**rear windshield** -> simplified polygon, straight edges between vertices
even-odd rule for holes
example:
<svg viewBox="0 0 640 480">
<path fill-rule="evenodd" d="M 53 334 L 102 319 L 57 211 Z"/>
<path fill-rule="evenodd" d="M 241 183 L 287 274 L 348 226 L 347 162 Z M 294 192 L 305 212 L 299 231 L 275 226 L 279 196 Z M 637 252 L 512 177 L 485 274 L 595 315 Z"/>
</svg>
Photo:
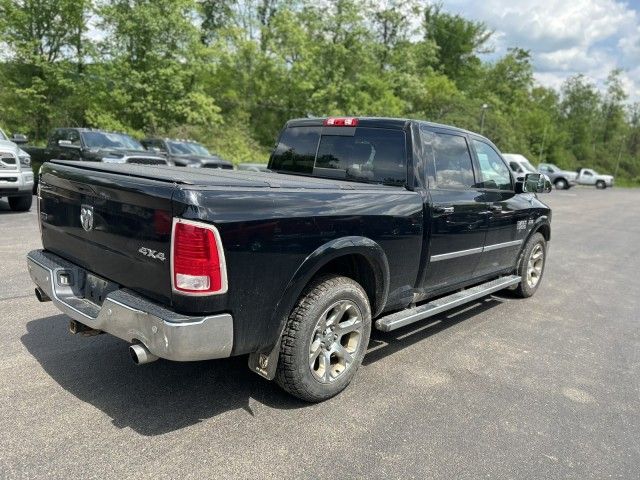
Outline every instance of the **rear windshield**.
<svg viewBox="0 0 640 480">
<path fill-rule="evenodd" d="M 406 167 L 405 134 L 400 130 L 359 127 L 355 129 L 335 129 L 335 134 L 327 133 L 327 128 L 321 136 L 321 127 L 290 127 L 284 131 L 272 156 L 270 164 L 270 170 L 311 175 L 319 177 L 395 185 L 403 185 L 406 180 Z"/>
</svg>

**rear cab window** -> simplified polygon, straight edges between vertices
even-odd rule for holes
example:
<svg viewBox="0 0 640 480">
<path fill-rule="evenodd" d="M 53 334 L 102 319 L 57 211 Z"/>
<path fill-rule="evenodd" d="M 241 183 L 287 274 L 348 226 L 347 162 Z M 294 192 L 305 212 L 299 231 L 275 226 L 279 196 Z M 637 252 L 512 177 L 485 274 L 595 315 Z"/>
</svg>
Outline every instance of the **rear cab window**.
<svg viewBox="0 0 640 480">
<path fill-rule="evenodd" d="M 369 126 L 348 127 L 292 126 L 284 130 L 272 155 L 269 166 L 270 170 L 286 173 L 302 174 L 317 177 L 338 179 L 368 183 L 378 183 L 390 185 L 405 185 L 407 176 L 405 132 L 400 129 L 367 127 Z"/>
</svg>

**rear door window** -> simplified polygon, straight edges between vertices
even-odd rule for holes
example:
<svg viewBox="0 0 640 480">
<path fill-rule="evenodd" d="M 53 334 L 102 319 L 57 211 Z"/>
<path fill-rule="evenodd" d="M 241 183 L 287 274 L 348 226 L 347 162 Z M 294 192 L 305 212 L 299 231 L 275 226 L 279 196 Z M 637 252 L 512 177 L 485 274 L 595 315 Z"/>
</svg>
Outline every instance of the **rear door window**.
<svg viewBox="0 0 640 480">
<path fill-rule="evenodd" d="M 466 189 L 475 186 L 475 180 L 471 157 L 467 142 L 464 136 L 453 134 L 437 133 L 421 129 L 421 135 L 428 160 L 427 165 L 427 174 L 430 188 L 453 189 Z"/>
</svg>

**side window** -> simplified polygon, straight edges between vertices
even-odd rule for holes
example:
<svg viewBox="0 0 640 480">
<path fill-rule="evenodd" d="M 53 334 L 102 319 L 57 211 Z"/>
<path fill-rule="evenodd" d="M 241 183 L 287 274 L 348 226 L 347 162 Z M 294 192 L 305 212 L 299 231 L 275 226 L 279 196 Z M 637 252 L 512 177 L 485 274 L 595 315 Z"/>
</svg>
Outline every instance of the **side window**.
<svg viewBox="0 0 640 480">
<path fill-rule="evenodd" d="M 522 169 L 517 163 L 512 161 L 511 163 L 510 161 L 510 166 L 513 171 L 518 173 L 522 173 Z"/>
<path fill-rule="evenodd" d="M 427 157 L 427 172 L 430 187 L 447 189 L 452 188 L 469 188 L 475 185 L 475 181 L 471 158 L 465 137 L 459 135 L 429 132 L 421 129 L 421 134 Z"/>
<path fill-rule="evenodd" d="M 62 130 L 57 129 L 59 130 L 54 130 L 50 136 L 50 138 L 48 144 L 50 147 L 53 146 L 57 146 L 59 140 L 64 138 L 62 134 Z"/>
<path fill-rule="evenodd" d="M 512 190 L 511 176 L 509 170 L 496 151 L 489 145 L 481 141 L 473 139 L 473 143 L 477 154 L 481 177 L 481 188 L 505 190 Z"/>
<path fill-rule="evenodd" d="M 588 170 L 584 170 L 583 173 L 586 176 L 592 176 L 592 173 L 589 171 Z"/>
<path fill-rule="evenodd" d="M 68 130 L 67 137 L 68 140 L 71 141 L 72 145 L 80 146 L 81 142 L 79 133 L 75 130 Z"/>
<path fill-rule="evenodd" d="M 151 140 L 147 142 L 147 148 L 152 149 L 156 149 L 163 152 L 166 152 L 167 150 L 165 146 L 164 141 L 160 140 Z"/>
<path fill-rule="evenodd" d="M 284 130 L 272 155 L 269 164 L 269 169 L 310 174 L 313 172 L 315 157 L 320 135 L 320 127 L 291 127 Z"/>
</svg>

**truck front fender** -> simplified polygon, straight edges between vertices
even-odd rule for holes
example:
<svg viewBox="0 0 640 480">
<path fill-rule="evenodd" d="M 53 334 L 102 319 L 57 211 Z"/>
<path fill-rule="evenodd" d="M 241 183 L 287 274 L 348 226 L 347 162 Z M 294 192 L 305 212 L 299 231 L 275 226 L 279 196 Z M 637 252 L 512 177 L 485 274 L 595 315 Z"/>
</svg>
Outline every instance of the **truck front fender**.
<svg viewBox="0 0 640 480">
<path fill-rule="evenodd" d="M 387 257 L 383 249 L 374 241 L 368 238 L 359 236 L 350 236 L 333 240 L 319 247 L 307 257 L 297 270 L 290 280 L 270 319 L 270 323 L 277 326 L 277 336 L 268 348 L 252 353 L 249 357 L 249 368 L 264 377 L 270 380 L 274 378 L 277 366 L 280 348 L 280 341 L 289 315 L 305 287 L 314 276 L 325 266 L 334 260 L 356 254 L 368 263 L 374 278 L 374 283 L 372 303 L 372 313 L 374 317 L 382 311 L 388 296 L 390 272 Z"/>
</svg>

